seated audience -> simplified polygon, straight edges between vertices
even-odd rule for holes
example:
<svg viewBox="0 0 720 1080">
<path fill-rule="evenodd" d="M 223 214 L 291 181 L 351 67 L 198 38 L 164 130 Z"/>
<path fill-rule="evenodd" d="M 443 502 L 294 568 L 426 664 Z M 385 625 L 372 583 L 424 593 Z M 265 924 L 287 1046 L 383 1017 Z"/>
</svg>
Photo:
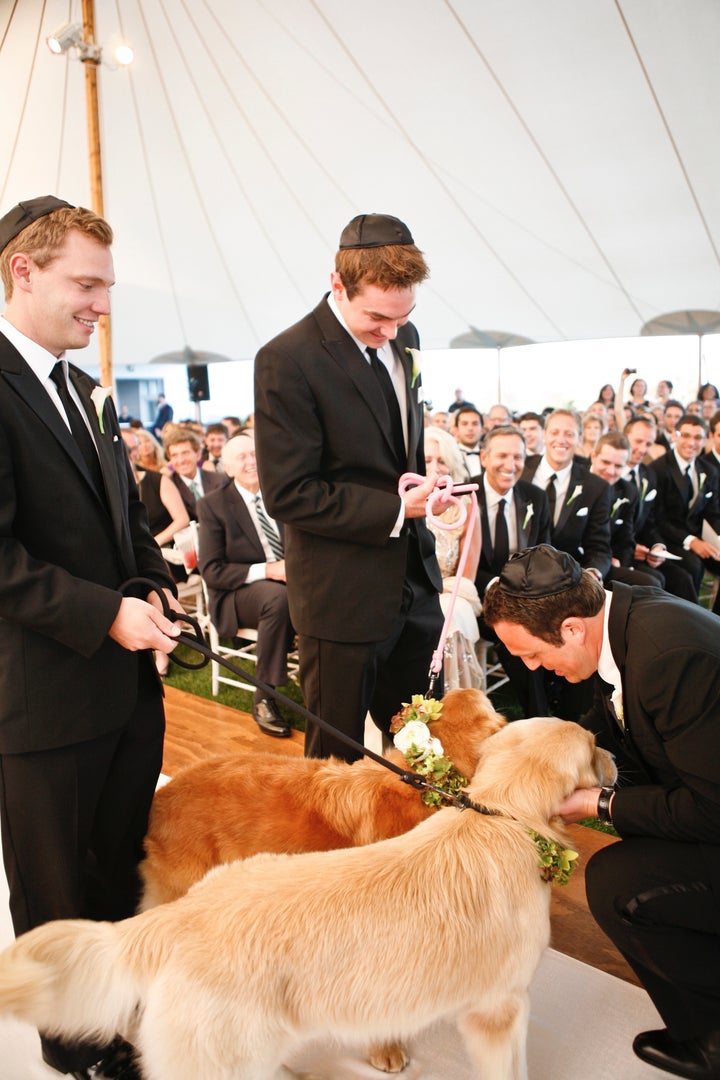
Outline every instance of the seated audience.
<svg viewBox="0 0 720 1080">
<path fill-rule="evenodd" d="M 453 433 L 463 457 L 466 470 L 466 479 L 478 473 L 480 469 L 480 455 L 482 428 L 483 423 L 482 416 L 474 406 L 462 406 L 456 410 L 453 419 Z"/>
<path fill-rule="evenodd" d="M 240 627 L 257 629 L 257 677 L 272 688 L 287 683 L 287 658 L 294 636 L 288 608 L 283 540 L 278 527 L 265 510 L 259 488 L 254 440 L 243 433 L 230 440 L 223 448 L 222 461 L 229 483 L 211 492 L 198 502 L 199 530 L 199 568 L 208 588 L 211 617 L 221 637 L 234 637 Z M 263 689 L 256 689 L 253 699 L 253 715 L 261 730 L 273 737 L 289 737 L 292 730 L 272 698 Z"/>
<path fill-rule="evenodd" d="M 135 429 L 139 439 L 138 464 L 144 471 L 160 471 L 167 463 L 163 448 L 152 433 L 141 427 Z"/>
<path fill-rule="evenodd" d="M 578 452 L 578 458 L 583 458 L 588 465 L 598 440 L 604 432 L 605 428 L 600 418 L 596 415 L 592 413 L 588 413 L 583 417 L 582 426 L 582 440 Z"/>
<path fill-rule="evenodd" d="M 705 451 L 701 456 L 701 460 L 705 463 L 714 467 L 720 470 L 720 411 L 716 411 L 709 421 L 709 437 L 705 445 Z"/>
<path fill-rule="evenodd" d="M 228 440 L 228 431 L 222 423 L 212 423 L 207 426 L 205 433 L 202 455 L 202 468 L 207 471 L 223 473 L 221 458 L 222 449 Z"/>
</svg>

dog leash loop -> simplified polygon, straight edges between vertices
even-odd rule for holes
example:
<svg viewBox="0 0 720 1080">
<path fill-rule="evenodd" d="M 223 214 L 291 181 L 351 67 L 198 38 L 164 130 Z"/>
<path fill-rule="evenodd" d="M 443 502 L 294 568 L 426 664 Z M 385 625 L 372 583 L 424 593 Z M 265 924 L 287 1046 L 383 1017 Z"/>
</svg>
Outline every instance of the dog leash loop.
<svg viewBox="0 0 720 1080">
<path fill-rule="evenodd" d="M 157 595 L 161 603 L 163 614 L 170 622 L 190 625 L 194 633 L 194 637 L 182 633 L 176 640 L 185 644 L 195 643 L 190 647 L 194 647 L 199 643 L 204 646 L 205 642 L 199 623 L 195 618 L 183 612 L 179 612 L 171 608 L 164 592 L 157 584 L 147 578 L 137 577 L 126 580 L 118 589 L 123 596 L 133 596 L 145 600 L 150 592 Z M 200 670 L 209 663 L 210 657 L 201 654 L 199 662 L 194 663 L 172 655 L 173 662 L 188 670 Z"/>
</svg>

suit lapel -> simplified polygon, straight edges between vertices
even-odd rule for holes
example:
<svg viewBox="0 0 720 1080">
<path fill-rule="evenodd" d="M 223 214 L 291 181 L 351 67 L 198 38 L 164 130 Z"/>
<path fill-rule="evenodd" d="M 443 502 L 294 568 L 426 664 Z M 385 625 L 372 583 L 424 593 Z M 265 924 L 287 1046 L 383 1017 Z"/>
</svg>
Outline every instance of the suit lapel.
<svg viewBox="0 0 720 1080">
<path fill-rule="evenodd" d="M 6 368 L 6 381 L 35 413 L 39 419 L 52 433 L 66 454 L 84 477 L 88 485 L 100 503 L 101 499 L 90 476 L 87 465 L 75 440 L 45 388 L 25 361 L 17 354 L 20 361 L 19 365 Z"/>
<path fill-rule="evenodd" d="M 569 482 L 562 508 L 557 523 L 554 527 L 553 531 L 557 531 L 563 528 L 571 515 L 577 511 L 582 496 L 574 494 L 577 487 L 583 485 L 583 480 L 584 470 L 574 462 L 571 470 Z"/>
<path fill-rule="evenodd" d="M 516 488 L 513 489 L 513 495 L 515 506 L 517 526 L 517 537 L 518 541 L 517 550 L 522 550 L 530 546 L 530 537 L 533 526 L 534 508 L 534 504 L 530 501 L 525 501 Z"/>
<path fill-rule="evenodd" d="M 324 298 L 313 312 L 323 333 L 322 345 L 336 363 L 352 381 L 368 408 L 392 456 L 396 460 L 387 406 L 381 387 L 366 358 L 350 336 L 340 324 Z M 400 464 L 402 469 L 406 466 L 406 462 Z"/>
<path fill-rule="evenodd" d="M 231 482 L 225 489 L 225 496 L 228 507 L 228 520 L 234 523 L 237 527 L 239 534 L 247 536 L 249 544 L 255 549 L 257 557 L 256 562 L 266 562 L 266 555 L 259 537 L 251 515 L 244 500 L 236 488 L 235 483 Z"/>
</svg>

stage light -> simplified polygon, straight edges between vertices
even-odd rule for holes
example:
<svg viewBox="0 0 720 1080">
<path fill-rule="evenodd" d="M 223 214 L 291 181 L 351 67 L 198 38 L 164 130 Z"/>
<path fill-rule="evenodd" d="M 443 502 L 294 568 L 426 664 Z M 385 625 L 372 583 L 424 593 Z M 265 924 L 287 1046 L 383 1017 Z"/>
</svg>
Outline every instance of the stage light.
<svg viewBox="0 0 720 1080">
<path fill-rule="evenodd" d="M 49 50 L 57 55 L 61 55 L 74 46 L 79 46 L 82 42 L 82 28 L 78 23 L 69 23 L 64 24 L 49 36 L 46 40 Z"/>
</svg>

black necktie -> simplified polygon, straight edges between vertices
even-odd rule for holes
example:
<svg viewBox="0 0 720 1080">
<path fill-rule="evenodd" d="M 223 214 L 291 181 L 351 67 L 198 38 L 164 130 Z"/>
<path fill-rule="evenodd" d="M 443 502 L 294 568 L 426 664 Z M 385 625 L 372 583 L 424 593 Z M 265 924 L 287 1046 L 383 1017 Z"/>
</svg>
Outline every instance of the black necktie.
<svg viewBox="0 0 720 1080">
<path fill-rule="evenodd" d="M 264 510 L 260 493 L 257 493 L 254 498 L 256 515 L 259 523 L 264 534 L 273 553 L 275 560 L 282 560 L 284 556 L 284 549 L 282 541 L 279 535 L 273 527 Z"/>
<path fill-rule="evenodd" d="M 104 497 L 104 487 L 101 469 L 96 446 L 80 411 L 70 393 L 63 369 L 62 361 L 57 361 L 49 376 L 55 384 L 69 424 L 71 432 L 85 460 L 97 492 Z"/>
<path fill-rule="evenodd" d="M 550 511 L 550 519 L 551 529 L 555 522 L 555 515 L 557 491 L 555 483 L 557 477 L 555 473 L 553 473 L 548 482 L 545 489 L 548 500 Z"/>
<path fill-rule="evenodd" d="M 638 489 L 638 485 L 636 473 L 634 468 L 631 468 L 628 476 L 628 480 L 634 490 L 637 491 Z"/>
<path fill-rule="evenodd" d="M 692 505 L 694 497 L 694 490 L 691 469 L 692 471 L 692 465 L 688 465 L 685 469 L 685 479 L 686 497 L 688 508 Z"/>
<path fill-rule="evenodd" d="M 379 358 L 376 349 L 367 346 L 366 350 L 371 362 L 371 367 L 381 387 L 388 411 L 390 424 L 390 432 L 394 448 L 400 462 L 405 463 L 407 458 L 399 402 L 389 373 L 385 365 Z"/>
<path fill-rule="evenodd" d="M 495 530 L 493 550 L 493 567 L 496 573 L 499 573 L 509 558 L 509 537 L 505 513 L 506 499 L 500 499 L 498 503 L 495 524 Z"/>
</svg>

